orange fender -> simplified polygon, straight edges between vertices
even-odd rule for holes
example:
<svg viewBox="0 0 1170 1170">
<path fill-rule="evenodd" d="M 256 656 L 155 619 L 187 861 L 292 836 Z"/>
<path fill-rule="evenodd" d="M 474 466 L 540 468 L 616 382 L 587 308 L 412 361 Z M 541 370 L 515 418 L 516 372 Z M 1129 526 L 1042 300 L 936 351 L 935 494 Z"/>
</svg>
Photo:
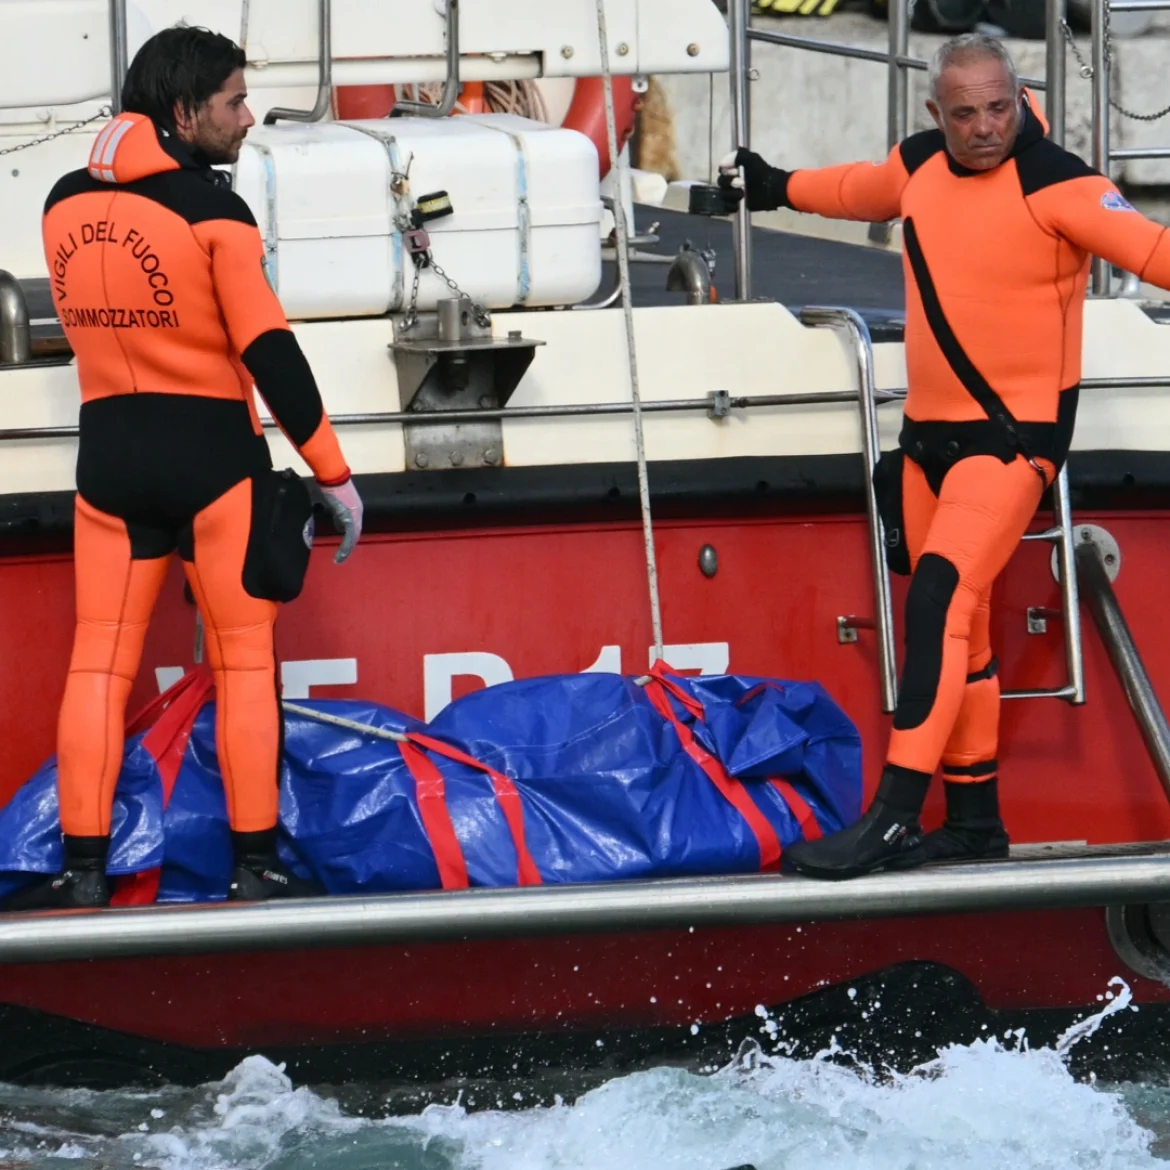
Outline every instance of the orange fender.
<svg viewBox="0 0 1170 1170">
<path fill-rule="evenodd" d="M 333 107 L 334 117 L 341 121 L 385 118 L 396 103 L 395 87 L 391 84 L 387 85 L 348 86 L 336 87 L 333 92 Z"/>
<path fill-rule="evenodd" d="M 562 124 L 564 128 L 572 129 L 584 134 L 592 140 L 598 152 L 600 177 L 604 179 L 613 164 L 609 154 L 605 109 L 604 84 L 602 77 L 590 77 L 577 79 L 572 102 Z M 614 108 L 619 152 L 633 135 L 640 96 L 634 91 L 632 78 L 627 76 L 613 77 Z"/>
</svg>

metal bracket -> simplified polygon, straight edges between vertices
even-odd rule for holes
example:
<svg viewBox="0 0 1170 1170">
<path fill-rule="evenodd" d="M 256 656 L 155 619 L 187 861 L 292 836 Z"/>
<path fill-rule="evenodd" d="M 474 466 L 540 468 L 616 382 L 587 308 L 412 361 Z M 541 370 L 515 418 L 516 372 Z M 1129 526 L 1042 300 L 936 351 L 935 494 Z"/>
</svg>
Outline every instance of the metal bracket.
<svg viewBox="0 0 1170 1170">
<path fill-rule="evenodd" d="M 499 420 L 462 423 L 424 421 L 427 412 L 503 408 L 544 342 L 522 338 L 520 331 L 510 331 L 506 338 L 493 338 L 489 327 L 477 325 L 470 298 L 458 297 L 439 302 L 437 315 L 420 317 L 408 340 L 396 340 L 389 347 L 396 364 L 401 410 L 421 416 L 419 422 L 403 425 L 407 467 L 422 469 L 471 466 L 497 466 L 503 462 L 502 424 Z"/>
<path fill-rule="evenodd" d="M 1028 607 L 1027 612 L 1027 634 L 1032 635 L 1047 634 L 1049 620 L 1059 620 L 1062 615 L 1060 610 L 1044 607 Z"/>
<path fill-rule="evenodd" d="M 876 622 L 872 619 L 864 618 L 852 615 L 838 616 L 836 620 L 837 639 L 840 644 L 852 644 L 858 642 L 858 630 L 863 629 L 876 629 Z"/>
<path fill-rule="evenodd" d="M 1115 582 L 1121 570 L 1121 551 L 1118 543 L 1108 530 L 1096 525 L 1076 524 L 1073 530 L 1073 546 L 1091 543 L 1097 547 L 1110 582 Z M 1053 548 L 1051 562 L 1051 570 L 1055 579 L 1060 582 L 1059 548 Z"/>
<path fill-rule="evenodd" d="M 723 419 L 729 416 L 731 412 L 731 396 L 729 391 L 725 390 L 708 391 L 707 398 L 709 403 L 707 414 L 711 420 L 716 421 Z"/>
</svg>

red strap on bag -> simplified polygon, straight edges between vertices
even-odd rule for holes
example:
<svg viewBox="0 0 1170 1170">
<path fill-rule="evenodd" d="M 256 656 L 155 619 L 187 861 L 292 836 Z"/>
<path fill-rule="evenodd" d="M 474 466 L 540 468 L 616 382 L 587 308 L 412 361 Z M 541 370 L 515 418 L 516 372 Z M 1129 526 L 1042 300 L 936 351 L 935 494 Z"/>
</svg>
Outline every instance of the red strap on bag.
<svg viewBox="0 0 1170 1170">
<path fill-rule="evenodd" d="M 705 720 L 705 712 L 702 703 L 676 681 L 672 674 L 671 668 L 662 660 L 658 658 L 650 670 L 650 675 L 668 692 L 681 703 L 686 710 L 694 717 L 701 720 Z"/>
<path fill-rule="evenodd" d="M 412 732 L 406 736 L 410 741 L 448 759 L 484 772 L 492 782 L 494 793 L 505 818 L 518 858 L 517 884 L 521 886 L 540 885 L 544 882 L 527 846 L 524 825 L 522 800 L 519 792 L 510 778 L 452 746 L 426 735 Z"/>
<path fill-rule="evenodd" d="M 162 788 L 162 805 L 164 813 L 169 804 L 196 717 L 215 689 L 213 677 L 208 668 L 200 666 L 185 674 L 179 682 L 154 699 L 127 722 L 126 735 L 132 736 L 150 727 L 141 745 L 155 760 Z M 155 868 L 134 874 L 117 877 L 111 899 L 111 905 L 150 905 L 156 900 L 162 870 Z"/>
<path fill-rule="evenodd" d="M 774 829 L 739 781 L 730 777 L 722 763 L 705 750 L 695 739 L 689 727 L 678 718 L 667 696 L 667 691 L 674 695 L 697 717 L 702 718 L 703 706 L 659 670 L 665 665 L 658 661 L 651 671 L 652 678 L 645 688 L 648 697 L 657 711 L 672 724 L 685 751 L 700 767 L 724 797 L 743 817 L 756 839 L 761 859 L 761 870 L 768 871 L 779 869 L 781 850 L 780 841 Z"/>
<path fill-rule="evenodd" d="M 770 783 L 780 793 L 799 822 L 804 840 L 809 841 L 821 838 L 823 834 L 815 815 L 812 809 L 791 783 L 780 778 L 771 778 Z"/>
<path fill-rule="evenodd" d="M 127 720 L 125 731 L 127 738 L 136 735 L 150 727 L 158 720 L 163 712 L 173 710 L 178 700 L 194 688 L 198 689 L 204 697 L 213 687 L 213 676 L 206 666 L 197 666 L 187 672 L 172 686 L 152 699 L 142 708 Z"/>
<path fill-rule="evenodd" d="M 420 816 L 433 850 L 443 890 L 468 888 L 469 882 L 466 861 L 453 825 L 446 801 L 444 780 L 439 770 L 423 751 L 411 743 L 400 743 L 402 758 L 415 781 Z"/>
</svg>

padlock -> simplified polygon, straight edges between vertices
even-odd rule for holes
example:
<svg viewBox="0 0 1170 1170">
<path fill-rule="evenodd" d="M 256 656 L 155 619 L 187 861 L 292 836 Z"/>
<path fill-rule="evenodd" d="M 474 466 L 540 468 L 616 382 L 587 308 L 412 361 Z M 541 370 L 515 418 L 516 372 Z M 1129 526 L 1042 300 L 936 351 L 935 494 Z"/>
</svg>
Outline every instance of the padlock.
<svg viewBox="0 0 1170 1170">
<path fill-rule="evenodd" d="M 405 241 L 408 252 L 413 256 L 422 255 L 428 252 L 430 248 L 430 236 L 424 228 L 414 228 L 405 231 Z"/>
<path fill-rule="evenodd" d="M 412 213 L 412 221 L 416 227 L 431 220 L 445 217 L 453 214 L 453 205 L 449 195 L 446 191 L 438 191 L 433 193 L 419 197 Z"/>
</svg>

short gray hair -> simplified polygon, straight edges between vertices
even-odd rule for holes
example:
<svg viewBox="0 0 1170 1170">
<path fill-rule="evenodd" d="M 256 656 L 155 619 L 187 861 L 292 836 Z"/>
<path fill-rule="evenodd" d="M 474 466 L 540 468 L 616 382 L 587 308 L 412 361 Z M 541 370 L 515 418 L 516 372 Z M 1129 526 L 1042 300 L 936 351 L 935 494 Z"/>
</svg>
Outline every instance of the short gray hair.
<svg viewBox="0 0 1170 1170">
<path fill-rule="evenodd" d="M 938 99 L 938 86 L 941 75 L 948 66 L 965 58 L 987 57 L 998 60 L 1006 69 L 1014 91 L 1019 89 L 1018 74 L 1010 55 L 1001 41 L 987 34 L 976 32 L 969 32 L 950 38 L 940 45 L 933 56 L 929 66 L 929 91 L 932 98 Z"/>
</svg>

